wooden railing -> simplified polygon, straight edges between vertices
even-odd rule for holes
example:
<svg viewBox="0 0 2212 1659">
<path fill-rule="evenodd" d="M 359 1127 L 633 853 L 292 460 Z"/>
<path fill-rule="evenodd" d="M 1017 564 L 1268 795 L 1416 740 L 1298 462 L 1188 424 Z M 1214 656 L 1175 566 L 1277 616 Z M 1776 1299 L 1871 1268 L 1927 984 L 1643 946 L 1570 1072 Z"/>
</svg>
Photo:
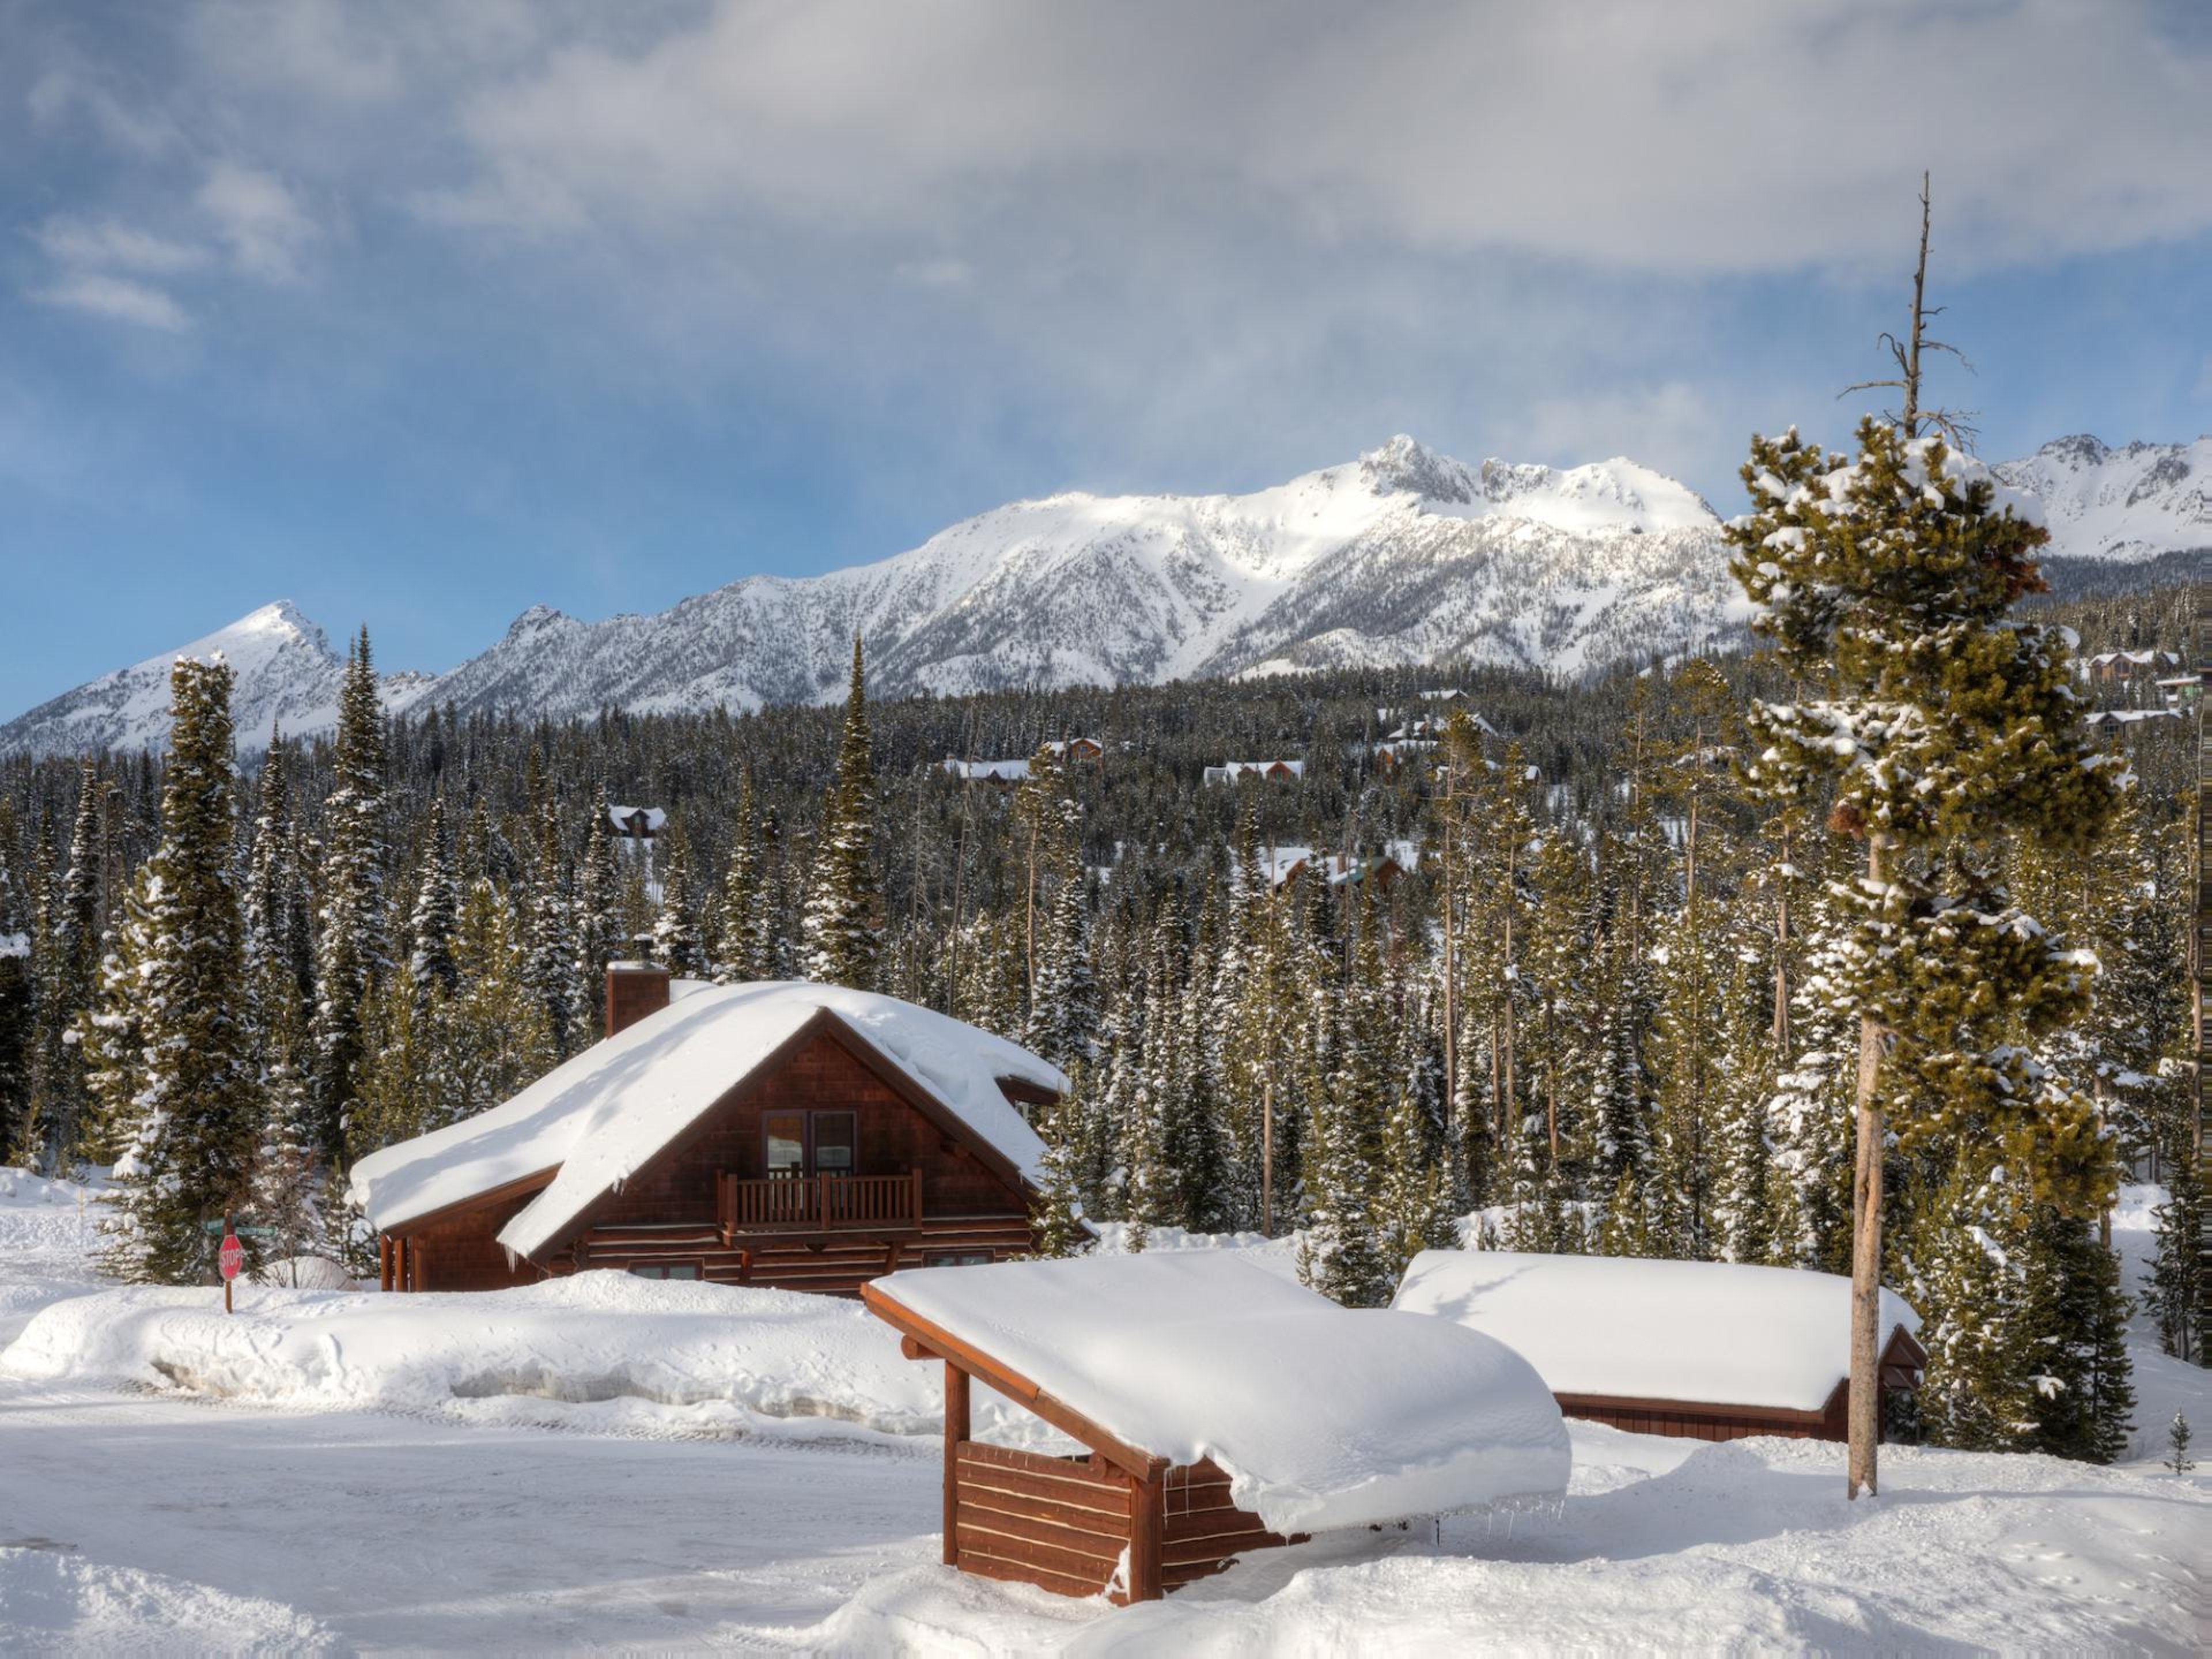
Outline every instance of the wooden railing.
<svg viewBox="0 0 2212 1659">
<path fill-rule="evenodd" d="M 890 1231 L 919 1227 L 922 1217 L 921 1176 L 919 1170 L 890 1176 L 796 1176 L 746 1180 L 725 1173 L 720 1182 L 720 1214 L 724 1236 L 774 1231 Z"/>
</svg>

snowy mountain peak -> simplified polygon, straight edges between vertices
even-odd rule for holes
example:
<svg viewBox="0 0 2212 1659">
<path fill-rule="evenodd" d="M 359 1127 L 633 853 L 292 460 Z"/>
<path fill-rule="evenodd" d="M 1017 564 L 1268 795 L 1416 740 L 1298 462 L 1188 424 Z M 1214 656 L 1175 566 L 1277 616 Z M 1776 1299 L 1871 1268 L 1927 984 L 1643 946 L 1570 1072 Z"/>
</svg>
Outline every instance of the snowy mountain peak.
<svg viewBox="0 0 2212 1659">
<path fill-rule="evenodd" d="M 1990 470 L 2006 483 L 2039 497 L 2053 538 L 2053 554 L 2118 561 L 2145 560 L 2169 553 L 2212 549 L 2212 436 L 2202 436 L 2188 445 L 2134 441 L 2115 449 L 2092 434 L 2081 434 L 2052 441 L 2023 460 L 1999 464 Z"/>
<path fill-rule="evenodd" d="M 1353 460 L 1241 495 L 1055 495 L 993 508 L 882 562 L 807 578 L 749 576 L 655 614 L 582 621 L 541 604 L 522 611 L 493 647 L 435 680 L 404 673 L 383 680 L 386 708 L 450 704 L 463 714 L 510 709 L 558 720 L 614 705 L 646 713 L 842 698 L 854 635 L 865 638 L 873 687 L 888 696 L 1422 662 L 1505 663 L 1567 675 L 1740 637 L 1743 611 L 1712 507 L 1680 481 L 1624 458 L 1565 468 L 1490 459 L 1474 468 L 1401 434 Z M 273 720 L 303 736 L 331 727 L 343 664 L 319 627 L 281 600 L 184 647 L 91 682 L 0 727 L 0 754 L 137 747 L 166 738 L 168 670 L 176 655 L 222 653 L 238 672 L 235 721 L 242 748 L 264 743 Z M 2212 544 L 2212 441 L 2112 448 L 2081 434 L 1993 470 L 2008 485 L 2041 498 L 2053 534 L 2052 557 L 2127 562 Z"/>
<path fill-rule="evenodd" d="M 1426 501 L 1448 503 L 1469 503 L 1476 499 L 1480 489 L 1475 474 L 1463 464 L 1401 433 L 1381 447 L 1359 457 L 1358 467 L 1371 479 L 1376 494 L 1407 493 Z"/>
</svg>

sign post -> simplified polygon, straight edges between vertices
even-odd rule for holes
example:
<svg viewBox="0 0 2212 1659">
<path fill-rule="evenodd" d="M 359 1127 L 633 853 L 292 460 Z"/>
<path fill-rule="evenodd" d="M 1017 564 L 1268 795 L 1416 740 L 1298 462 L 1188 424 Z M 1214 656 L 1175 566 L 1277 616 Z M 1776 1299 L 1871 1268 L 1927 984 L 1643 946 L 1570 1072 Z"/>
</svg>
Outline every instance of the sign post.
<svg viewBox="0 0 2212 1659">
<path fill-rule="evenodd" d="M 235 1232 L 232 1231 L 226 1217 L 225 1231 L 218 1253 L 219 1267 L 223 1282 L 225 1310 L 227 1315 L 234 1311 L 232 1282 L 240 1273 L 243 1262 L 243 1248 Z"/>
</svg>

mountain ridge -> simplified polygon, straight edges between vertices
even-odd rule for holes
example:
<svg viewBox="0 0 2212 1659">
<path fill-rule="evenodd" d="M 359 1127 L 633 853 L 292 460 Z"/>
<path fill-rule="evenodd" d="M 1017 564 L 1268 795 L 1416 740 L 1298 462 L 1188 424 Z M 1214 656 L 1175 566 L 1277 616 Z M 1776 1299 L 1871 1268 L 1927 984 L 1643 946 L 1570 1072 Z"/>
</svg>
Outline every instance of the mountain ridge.
<svg viewBox="0 0 2212 1659">
<path fill-rule="evenodd" d="M 1075 490 L 1000 505 L 881 561 L 808 577 L 748 575 L 655 612 L 585 621 L 539 603 L 524 609 L 489 648 L 442 674 L 386 676 L 387 709 L 452 704 L 464 713 L 515 708 L 558 719 L 619 705 L 641 713 L 830 701 L 842 696 L 853 635 L 867 642 L 872 685 L 883 695 L 1130 682 L 1449 659 L 1522 665 L 1566 675 L 1743 637 L 1744 603 L 1727 570 L 1720 515 L 1689 486 L 1624 457 L 1566 468 L 1489 459 L 1472 467 L 1402 434 L 1354 459 L 1244 495 L 1105 495 Z M 0 754 L 133 748 L 165 740 L 167 664 L 222 649 L 240 672 L 235 714 L 241 748 L 260 748 L 273 723 L 301 736 L 330 729 L 343 664 L 319 626 L 281 600 L 183 647 L 102 676 L 0 726 Z M 2054 534 L 2052 557 L 2076 564 L 2130 565 L 2212 544 L 2212 440 L 2112 447 L 2076 434 L 1991 471 L 2040 499 Z"/>
</svg>

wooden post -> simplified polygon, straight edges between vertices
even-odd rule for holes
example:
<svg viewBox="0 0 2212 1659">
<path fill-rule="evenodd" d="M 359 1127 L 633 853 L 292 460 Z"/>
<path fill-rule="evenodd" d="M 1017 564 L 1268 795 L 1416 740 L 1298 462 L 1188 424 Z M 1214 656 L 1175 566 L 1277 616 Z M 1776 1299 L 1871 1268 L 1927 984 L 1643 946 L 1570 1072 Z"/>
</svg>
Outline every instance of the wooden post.
<svg viewBox="0 0 2212 1659">
<path fill-rule="evenodd" d="M 945 1363 L 945 1409 L 943 1498 L 943 1563 L 957 1566 L 958 1556 L 957 1536 L 959 1449 L 969 1436 L 969 1376 L 949 1360 Z"/>
<path fill-rule="evenodd" d="M 393 1271 L 392 1242 L 390 1235 L 379 1233 L 380 1277 L 380 1289 L 389 1293 L 393 1288 Z"/>
<path fill-rule="evenodd" d="M 910 1173 L 911 1196 L 909 1214 L 912 1224 L 919 1228 L 923 1219 L 923 1180 L 921 1168 L 917 1165 Z"/>
<path fill-rule="evenodd" d="M 1127 1594 L 1130 1603 L 1159 1600 L 1163 1597 L 1162 1567 L 1164 1511 L 1164 1480 L 1160 1476 L 1141 1480 L 1132 1475 L 1129 1479 L 1132 1503 Z"/>
</svg>

